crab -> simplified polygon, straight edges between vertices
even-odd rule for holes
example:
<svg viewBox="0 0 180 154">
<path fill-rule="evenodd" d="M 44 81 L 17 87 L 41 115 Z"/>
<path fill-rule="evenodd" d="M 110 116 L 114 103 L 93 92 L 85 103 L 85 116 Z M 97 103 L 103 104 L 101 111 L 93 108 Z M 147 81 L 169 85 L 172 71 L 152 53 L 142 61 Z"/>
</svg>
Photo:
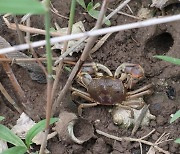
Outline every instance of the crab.
<svg viewBox="0 0 180 154">
<path fill-rule="evenodd" d="M 124 63 L 117 67 L 117 68 L 114 74 L 105 66 L 101 64 L 97 63 L 89 63 L 84 66 L 78 74 L 77 77 L 77 82 L 87 90 L 87 92 L 78 89 L 74 87 L 71 88 L 73 98 L 75 101 L 76 97 L 80 97 L 92 103 L 81 103 L 78 107 L 78 113 L 81 117 L 82 113 L 82 109 L 84 108 L 91 107 L 99 105 L 112 105 L 119 106 L 127 110 L 131 110 L 131 115 L 133 118 L 134 114 L 132 109 L 141 109 L 144 105 L 143 96 L 152 93 L 151 86 L 152 88 L 152 84 L 149 84 L 142 87 L 136 90 L 131 90 L 138 81 L 144 78 L 144 70 L 139 64 L 125 63 Z"/>
</svg>

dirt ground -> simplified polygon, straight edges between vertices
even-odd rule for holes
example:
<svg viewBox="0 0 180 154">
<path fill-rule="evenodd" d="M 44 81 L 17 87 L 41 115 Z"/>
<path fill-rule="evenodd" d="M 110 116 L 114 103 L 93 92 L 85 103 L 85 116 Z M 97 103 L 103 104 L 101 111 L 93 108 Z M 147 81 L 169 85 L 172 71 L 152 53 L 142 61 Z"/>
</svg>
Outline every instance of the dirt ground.
<svg viewBox="0 0 180 154">
<path fill-rule="evenodd" d="M 121 64 L 125 62 L 141 64 L 145 71 L 145 79 L 137 84 L 136 88 L 146 84 L 153 83 L 154 94 L 145 97 L 145 102 L 150 105 L 149 108 L 151 113 L 156 116 L 156 120 L 152 120 L 148 127 L 139 128 L 137 132 L 133 137 L 138 138 L 148 134 L 152 129 L 156 129 L 155 133 L 147 139 L 150 141 L 154 142 L 165 132 L 170 134 L 170 138 L 175 139 L 180 136 L 179 120 L 178 120 L 172 124 L 169 123 L 170 115 L 176 112 L 180 107 L 180 67 L 154 58 L 152 57 L 158 54 L 180 58 L 179 46 L 180 44 L 180 29 L 179 27 L 180 21 L 137 29 L 122 31 L 112 34 L 101 48 L 92 55 L 94 61 L 103 64 L 113 71 Z M 48 149 L 53 154 L 104 154 L 108 153 L 115 154 L 140 154 L 139 143 L 133 142 L 118 142 L 99 135 L 95 133 L 95 136 L 84 144 L 80 145 L 74 143 L 68 144 L 59 141 L 58 137 L 55 137 L 48 142 Z M 13 70 L 21 86 L 32 103 L 26 105 L 31 108 L 33 113 L 39 115 L 40 118 L 45 119 L 46 89 L 46 84 L 40 84 L 31 80 L 26 70 L 13 64 Z M 120 137 L 125 136 L 130 136 L 132 128 L 127 129 L 123 129 L 113 124 L 112 116 L 109 110 L 113 107 L 101 106 L 96 106 L 98 107 L 86 108 L 81 116 L 93 124 L 94 128 Z M 5 100 L 1 94 L 0 96 L 0 115 L 5 117 L 6 119 L 4 124 L 15 124 L 16 121 L 19 115 Z M 95 22 L 88 14 L 84 14 L 84 11 L 79 5 L 76 10 L 75 21 L 84 21 L 85 29 L 89 30 L 94 26 Z M 17 36 L 16 32 L 9 30 L 0 19 L 1 24 L 0 35 L 9 41 L 11 45 L 18 44 Z M 61 15 L 69 16 L 70 1 L 56 0 L 52 0 L 53 6 L 58 10 Z M 135 22 L 138 20 L 119 14 L 114 16 L 111 20 L 112 25 L 119 25 L 127 23 Z M 6 75 L 1 68 L 0 80 L 14 99 L 16 99 L 16 97 L 10 82 Z M 178 154 L 180 150 L 180 146 L 172 141 L 160 144 L 162 145 L 159 146 L 173 154 Z M 135 16 L 141 7 L 148 7 L 151 2 L 149 0 L 145 2 L 136 0 L 129 3 L 129 4 Z M 174 4 L 165 8 L 165 15 L 171 15 L 180 13 L 180 4 Z M 53 14 L 52 15 L 52 26 L 55 21 L 62 27 L 67 27 L 68 21 Z M 40 28 L 45 28 L 42 24 L 43 17 L 36 16 L 32 18 L 32 26 Z M 61 107 L 66 109 L 69 107 L 66 103 L 72 104 L 71 98 L 68 98 L 68 102 L 64 101 Z M 113 1 L 109 7 L 115 9 L 118 5 L 120 1 Z M 68 75 L 66 72 L 59 85 L 62 86 Z M 148 150 L 150 146 L 143 145 L 143 153 L 145 154 Z M 161 15 L 161 10 L 156 10 L 155 16 Z M 130 14 L 131 13 L 127 7 L 121 11 L 123 11 Z M 74 105 L 73 111 L 77 111 L 77 106 Z M 41 39 L 44 37 L 42 36 L 38 37 Z"/>
</svg>

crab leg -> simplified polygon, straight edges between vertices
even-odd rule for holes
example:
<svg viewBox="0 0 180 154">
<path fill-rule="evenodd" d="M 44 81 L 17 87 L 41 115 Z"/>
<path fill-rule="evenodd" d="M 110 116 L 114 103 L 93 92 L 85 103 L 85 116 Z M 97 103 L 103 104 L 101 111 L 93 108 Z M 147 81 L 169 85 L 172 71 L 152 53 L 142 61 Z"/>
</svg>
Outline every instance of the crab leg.
<svg viewBox="0 0 180 154">
<path fill-rule="evenodd" d="M 78 106 L 78 115 L 81 116 L 82 114 L 82 109 L 85 108 L 93 107 L 98 105 L 98 103 L 94 103 L 84 104 L 85 103 L 81 104 Z"/>
<path fill-rule="evenodd" d="M 83 98 L 91 102 L 94 102 L 93 99 L 91 99 L 89 94 L 85 92 L 84 92 L 72 87 L 71 89 L 74 90 L 72 94 L 73 100 L 75 96 L 78 96 Z M 79 105 L 78 108 L 78 115 L 81 116 L 82 114 L 82 109 L 85 108 L 96 106 L 99 104 L 95 102 L 96 103 L 90 103 L 86 104 L 84 103 Z"/>
<path fill-rule="evenodd" d="M 132 100 L 123 101 L 122 104 L 124 105 L 132 107 L 130 108 L 138 109 L 138 110 L 142 108 L 143 107 L 145 103 L 143 99 L 141 98 Z"/>
<path fill-rule="evenodd" d="M 131 99 L 143 96 L 143 95 L 147 95 L 152 93 L 152 91 L 151 90 L 147 90 L 133 95 L 127 96 L 127 99 Z"/>
<path fill-rule="evenodd" d="M 152 84 L 148 84 L 148 85 L 142 87 L 136 90 L 129 92 L 127 92 L 127 95 L 133 95 L 139 93 L 148 89 L 152 87 Z"/>
<path fill-rule="evenodd" d="M 75 95 L 76 96 L 78 96 L 83 98 L 89 101 L 93 102 L 93 99 L 91 99 L 90 95 L 87 93 L 77 89 L 73 87 L 71 89 L 73 90 L 72 95 L 74 100 Z"/>
</svg>

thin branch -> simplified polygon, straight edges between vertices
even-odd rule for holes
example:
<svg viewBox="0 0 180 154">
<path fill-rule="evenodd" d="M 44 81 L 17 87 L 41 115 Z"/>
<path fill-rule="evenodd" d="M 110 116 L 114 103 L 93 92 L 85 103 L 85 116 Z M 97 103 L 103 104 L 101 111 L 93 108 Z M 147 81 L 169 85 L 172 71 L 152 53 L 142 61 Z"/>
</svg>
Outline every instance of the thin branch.
<svg viewBox="0 0 180 154">
<path fill-rule="evenodd" d="M 157 130 L 153 129 L 151 132 L 144 136 L 140 138 L 142 140 L 148 137 Z"/>
<path fill-rule="evenodd" d="M 103 22 L 105 22 L 105 21 L 110 19 L 111 17 L 112 19 L 112 15 L 113 16 L 119 12 L 123 7 L 127 6 L 127 4 L 132 0 L 126 0 L 121 4 L 112 12 L 105 18 Z"/>
<path fill-rule="evenodd" d="M 161 152 L 165 154 L 171 154 L 167 151 L 166 151 L 159 147 L 154 143 L 144 140 L 135 138 L 127 137 L 119 137 L 112 135 L 109 134 L 101 131 L 100 130 L 96 130 L 97 133 L 111 139 L 113 139 L 121 142 L 122 141 L 124 140 L 132 142 L 140 142 L 144 144 L 152 146 L 160 152 Z"/>
<path fill-rule="evenodd" d="M 3 20 L 4 20 L 9 29 L 16 30 L 17 30 L 17 26 L 18 26 L 19 30 L 21 30 L 21 31 L 30 33 L 37 34 L 46 35 L 46 31 L 41 29 L 36 28 L 27 26 L 21 24 L 17 24 L 17 25 L 15 23 L 11 23 L 7 20 L 6 16 L 3 16 Z M 63 35 L 59 32 L 50 32 L 50 35 L 53 36 L 61 36 Z"/>
<path fill-rule="evenodd" d="M 82 38 L 90 36 L 94 36 L 103 35 L 107 33 L 117 32 L 120 31 L 137 28 L 145 27 L 149 26 L 154 25 L 171 22 L 175 21 L 180 20 L 180 14 L 179 14 L 177 15 L 176 15 L 165 17 L 154 18 L 146 20 L 133 23 L 121 25 L 115 26 L 110 27 L 96 30 L 91 31 L 82 33 L 69 35 L 60 37 L 56 37 L 49 39 L 51 40 L 51 44 L 55 44 L 56 43 L 65 41 L 70 40 Z M 22 50 L 29 49 L 29 45 L 27 44 L 21 44 L 23 45 L 19 45 L 7 48 L 1 49 L 0 50 L 0 54 L 2 54 L 19 50 Z M 31 44 L 33 48 L 36 47 L 42 46 L 46 44 L 46 41 L 45 40 L 34 42 Z"/>
<path fill-rule="evenodd" d="M 140 20 L 142 19 L 133 15 L 128 14 L 121 11 L 120 11 L 116 14 L 119 14 L 130 17 L 136 19 Z M 113 11 L 115 11 L 113 9 L 109 8 L 108 9 L 108 10 Z"/>
<path fill-rule="evenodd" d="M 19 28 L 18 21 L 16 15 L 12 16 L 14 17 L 15 25 L 16 25 L 16 29 L 18 36 L 20 44 L 23 44 L 24 42 L 23 34 L 22 33 Z"/>
<path fill-rule="evenodd" d="M 133 136 L 136 132 L 140 126 L 148 110 L 149 106 L 150 105 L 144 105 L 143 109 L 142 109 L 140 114 L 135 124 L 131 134 Z"/>
<path fill-rule="evenodd" d="M 30 50 L 32 54 L 41 68 L 47 77 L 48 74 L 45 67 L 44 66 L 41 62 L 41 61 L 38 60 L 38 57 L 36 53 L 32 47 L 31 48 L 31 44 L 27 38 L 26 41 L 29 45 L 30 46 Z"/>
<path fill-rule="evenodd" d="M 17 111 L 17 112 L 21 114 L 23 112 L 23 108 L 22 110 L 18 105 L 12 98 L 8 93 L 0 81 L 0 90 L 1 92 L 8 101 Z"/>
<path fill-rule="evenodd" d="M 12 62 L 16 63 L 17 62 L 33 62 L 38 60 L 39 61 L 45 62 L 46 60 L 46 58 L 0 58 L 0 62 Z M 63 62 L 66 63 L 70 62 L 71 60 L 71 62 L 74 61 L 75 61 L 75 59 L 70 57 L 65 57 L 67 58 L 63 58 Z M 58 59 L 58 57 L 53 57 L 52 60 L 54 61 Z"/>
<path fill-rule="evenodd" d="M 69 18 L 58 13 L 58 12 L 54 7 L 52 3 L 50 1 L 50 6 L 51 4 L 52 10 L 50 7 L 51 12 L 52 12 L 59 17 L 67 19 L 69 19 Z"/>
</svg>

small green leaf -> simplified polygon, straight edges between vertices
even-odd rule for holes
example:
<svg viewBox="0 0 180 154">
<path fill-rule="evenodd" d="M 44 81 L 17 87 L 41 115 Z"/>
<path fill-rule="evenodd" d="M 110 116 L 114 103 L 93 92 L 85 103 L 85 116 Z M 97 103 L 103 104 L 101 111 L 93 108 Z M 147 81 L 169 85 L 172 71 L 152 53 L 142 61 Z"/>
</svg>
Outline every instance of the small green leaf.
<svg viewBox="0 0 180 154">
<path fill-rule="evenodd" d="M 167 56 L 159 56 L 157 55 L 152 57 L 158 58 L 171 63 L 178 65 L 180 65 L 180 59 Z"/>
<path fill-rule="evenodd" d="M 27 146 L 29 149 L 30 144 L 32 144 L 32 140 L 39 132 L 44 130 L 45 128 L 45 126 L 46 120 L 41 120 L 41 121 L 34 125 L 27 133 L 25 140 Z M 50 124 L 52 124 L 58 121 L 60 119 L 58 118 L 51 118 L 50 120 Z"/>
<path fill-rule="evenodd" d="M 3 125 L 0 124 L 0 139 L 1 139 L 12 144 L 16 146 L 21 146 L 26 147 L 26 146 L 22 140 L 16 135 L 8 128 Z"/>
<path fill-rule="evenodd" d="M 100 6 L 100 3 L 96 3 L 93 7 L 94 10 Z"/>
<path fill-rule="evenodd" d="M 87 6 L 87 9 L 88 13 L 92 8 L 93 10 L 93 2 L 89 2 Z"/>
<path fill-rule="evenodd" d="M 75 0 L 83 7 L 86 11 L 86 6 L 84 0 Z"/>
<path fill-rule="evenodd" d="M 5 118 L 2 116 L 0 116 L 0 121 L 4 120 Z"/>
<path fill-rule="evenodd" d="M 0 0 L 0 13 L 8 13 L 20 15 L 29 13 L 34 14 L 44 14 L 47 10 L 44 5 L 37 0 Z"/>
<path fill-rule="evenodd" d="M 170 120 L 170 123 L 174 122 L 176 119 L 180 118 L 180 110 L 178 110 L 173 116 Z"/>
<path fill-rule="evenodd" d="M 2 152 L 1 154 L 24 154 L 27 150 L 27 148 L 22 146 L 17 146 L 10 148 Z"/>
<path fill-rule="evenodd" d="M 98 18 L 100 11 L 99 11 L 92 9 L 88 11 L 88 14 L 93 17 L 93 18 L 98 19 Z M 112 25 L 111 24 L 110 20 L 108 20 L 104 23 L 108 26 Z M 104 18 L 105 20 L 105 17 Z"/>
<path fill-rule="evenodd" d="M 179 138 L 175 140 L 175 143 L 179 143 L 180 145 L 180 138 Z"/>
</svg>

